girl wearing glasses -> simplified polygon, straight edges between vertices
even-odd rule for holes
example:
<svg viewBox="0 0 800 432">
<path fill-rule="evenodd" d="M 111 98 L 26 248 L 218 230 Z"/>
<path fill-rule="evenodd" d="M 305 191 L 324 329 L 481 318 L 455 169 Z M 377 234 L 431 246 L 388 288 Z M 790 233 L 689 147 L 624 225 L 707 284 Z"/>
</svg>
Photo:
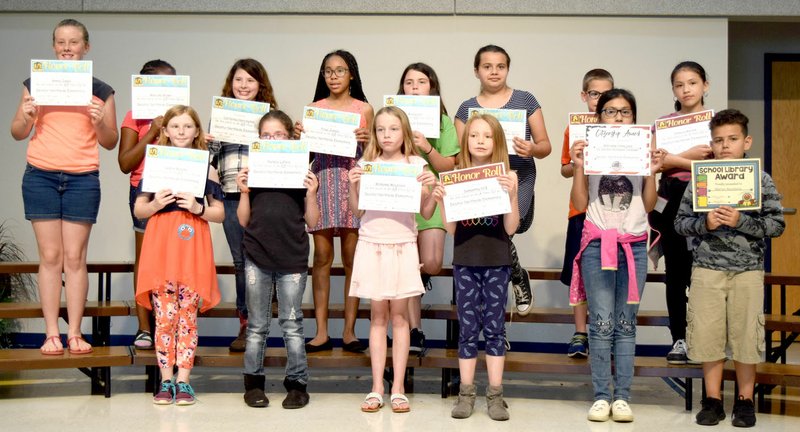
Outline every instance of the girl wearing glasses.
<svg viewBox="0 0 800 432">
<path fill-rule="evenodd" d="M 663 152 L 659 150 L 651 152 L 651 176 L 597 175 L 587 176 L 584 172 L 584 157 L 585 141 L 576 141 L 570 151 L 574 166 L 571 200 L 577 210 L 586 212 L 581 248 L 575 260 L 570 291 L 570 303 L 574 305 L 588 302 L 590 361 L 595 401 L 588 413 L 589 421 L 605 421 L 611 418 L 618 422 L 633 422 L 633 414 L 628 404 L 632 382 L 638 302 L 643 290 L 647 273 L 646 252 L 648 227 L 647 213 L 654 208 L 656 201 L 655 174 L 660 169 L 663 159 Z M 613 89 L 601 94 L 597 104 L 597 113 L 602 124 L 634 124 L 636 120 L 636 100 L 628 90 Z M 615 370 L 613 394 L 610 388 L 612 383 L 612 353 Z"/>
<path fill-rule="evenodd" d="M 347 51 L 337 50 L 327 54 L 322 61 L 312 106 L 328 109 L 357 113 L 361 115 L 360 126 L 353 131 L 360 146 L 354 158 L 315 153 L 311 169 L 319 181 L 317 200 L 320 211 L 319 221 L 308 229 L 313 234 L 314 248 L 312 283 L 317 328 L 315 337 L 306 344 L 306 352 L 317 352 L 332 349 L 327 323 L 330 288 L 330 269 L 333 262 L 334 249 L 333 238 L 339 236 L 345 275 L 344 287 L 345 319 L 342 340 L 344 351 L 360 353 L 366 349 L 355 336 L 355 322 L 360 298 L 349 296 L 349 291 L 355 250 L 358 238 L 359 221 L 348 206 L 349 188 L 348 172 L 362 156 L 362 145 L 369 140 L 370 133 L 368 127 L 372 122 L 374 113 L 363 91 L 358 65 L 354 56 Z M 298 121 L 295 125 L 295 136 L 302 132 L 302 124 Z"/>
<path fill-rule="evenodd" d="M 237 216 L 237 210 L 240 198 L 240 191 L 236 182 L 237 174 L 246 166 L 248 145 L 215 141 L 213 136 L 207 135 L 209 146 L 216 155 L 214 164 L 218 170 L 224 196 L 225 217 L 223 227 L 232 257 L 235 270 L 236 306 L 240 324 L 238 334 L 229 347 L 232 352 L 245 352 L 248 313 L 245 298 L 244 260 L 242 242 L 244 232 Z M 261 63 L 251 58 L 237 60 L 230 69 L 221 93 L 222 97 L 269 103 L 271 111 L 278 108 L 267 72 Z"/>
</svg>

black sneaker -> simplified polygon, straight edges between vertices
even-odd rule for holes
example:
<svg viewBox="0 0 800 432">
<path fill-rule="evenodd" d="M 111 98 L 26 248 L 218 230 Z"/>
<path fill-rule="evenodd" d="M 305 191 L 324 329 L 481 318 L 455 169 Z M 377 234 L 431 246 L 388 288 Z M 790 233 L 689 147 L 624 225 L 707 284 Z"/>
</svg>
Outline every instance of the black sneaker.
<svg viewBox="0 0 800 432">
<path fill-rule="evenodd" d="M 687 356 L 687 347 L 684 339 L 678 339 L 673 345 L 672 349 L 669 352 L 666 357 L 668 363 L 679 365 L 686 364 L 688 359 Z"/>
<path fill-rule="evenodd" d="M 745 399 L 740 395 L 734 403 L 732 414 L 732 425 L 736 427 L 752 427 L 756 424 L 755 407 L 752 399 Z"/>
<path fill-rule="evenodd" d="M 702 401 L 702 409 L 696 416 L 696 421 L 698 425 L 704 425 L 708 426 L 717 425 L 720 421 L 725 419 L 726 415 L 723 407 L 722 400 L 708 397 Z"/>
<path fill-rule="evenodd" d="M 514 295 L 516 312 L 521 316 L 525 316 L 529 314 L 531 310 L 533 301 L 533 297 L 529 280 L 526 273 L 521 279 L 520 283 L 518 284 L 512 282 L 512 287 Z"/>
<path fill-rule="evenodd" d="M 410 332 L 410 345 L 409 352 L 413 354 L 418 354 L 422 352 L 424 348 L 425 344 L 425 336 L 423 332 L 419 329 L 413 328 Z"/>
</svg>

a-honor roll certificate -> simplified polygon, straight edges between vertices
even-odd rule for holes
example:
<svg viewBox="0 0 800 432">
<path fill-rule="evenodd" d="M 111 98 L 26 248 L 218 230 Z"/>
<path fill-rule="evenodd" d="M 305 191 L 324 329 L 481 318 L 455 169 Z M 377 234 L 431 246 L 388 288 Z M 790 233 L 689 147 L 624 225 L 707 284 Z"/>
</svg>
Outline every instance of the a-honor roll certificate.
<svg viewBox="0 0 800 432">
<path fill-rule="evenodd" d="M 579 112 L 575 113 L 569 113 L 568 118 L 568 124 L 569 146 L 571 148 L 573 143 L 581 140 L 585 140 L 586 134 L 586 125 L 593 125 L 599 123 L 599 117 L 596 113 L 588 112 Z"/>
<path fill-rule="evenodd" d="M 33 60 L 31 62 L 30 92 L 37 105 L 46 106 L 78 106 L 87 105 L 92 101 L 93 67 L 92 61 L 50 60 Z"/>
<path fill-rule="evenodd" d="M 440 100 L 439 96 L 390 95 L 389 95 L 384 95 L 384 106 L 395 106 L 403 110 L 408 117 L 412 130 L 421 132 L 426 138 L 439 138 L 441 129 L 440 124 L 441 119 Z"/>
<path fill-rule="evenodd" d="M 711 136 L 709 124 L 714 115 L 714 110 L 707 110 L 701 112 L 673 117 L 656 120 L 655 124 L 656 148 L 663 149 L 672 154 L 678 154 L 698 145 L 710 145 Z"/>
<path fill-rule="evenodd" d="M 217 141 L 247 145 L 259 139 L 258 124 L 261 117 L 269 111 L 271 105 L 267 103 L 214 96 L 212 100 L 211 117 L 209 132 Z"/>
<path fill-rule="evenodd" d="M 146 148 L 145 163 L 142 176 L 142 192 L 155 193 L 164 189 L 170 189 L 174 194 L 184 192 L 192 193 L 196 197 L 202 197 L 205 191 L 209 162 L 209 152 L 205 150 L 156 145 L 149 144 Z"/>
<path fill-rule="evenodd" d="M 190 105 L 190 77 L 182 75 L 131 75 L 131 110 L 133 119 L 153 119 L 164 114 L 171 107 L 177 105 Z"/>
<path fill-rule="evenodd" d="M 497 178 L 505 174 L 505 168 L 502 163 L 494 164 L 440 173 L 439 177 L 445 189 L 445 195 L 443 201 L 447 222 L 452 222 L 481 217 L 503 214 L 507 214 L 511 212 L 510 200 L 508 192 L 504 190 Z"/>
<path fill-rule="evenodd" d="M 651 172 L 651 127 L 647 125 L 587 125 L 586 130 L 586 146 L 584 150 L 584 172 L 589 175 L 618 175 L 649 176 Z"/>
<path fill-rule="evenodd" d="M 516 137 L 525 140 L 525 130 L 527 121 L 526 110 L 499 109 L 479 108 L 470 108 L 468 112 L 469 117 L 478 114 L 488 114 L 494 116 L 500 123 L 505 135 L 508 152 L 511 155 L 516 155 L 513 144 L 513 138 Z"/>
<path fill-rule="evenodd" d="M 417 180 L 417 176 L 423 171 L 423 165 L 402 163 L 371 162 L 361 161 L 359 164 L 363 170 L 360 182 L 359 197 L 359 210 L 374 210 L 418 213 L 420 209 L 421 193 L 421 185 Z"/>
<path fill-rule="evenodd" d="M 307 143 L 311 152 L 350 157 L 356 157 L 357 143 L 354 130 L 359 128 L 361 115 L 356 113 L 325 109 L 309 106 L 305 106 L 302 123 L 304 131 L 300 139 Z"/>
<path fill-rule="evenodd" d="M 693 211 L 698 212 L 707 212 L 722 206 L 728 206 L 740 210 L 757 210 L 761 208 L 761 166 L 760 159 L 735 159 L 733 160 L 716 160 L 692 161 L 691 166 L 692 179 L 691 184 L 693 195 Z"/>
<path fill-rule="evenodd" d="M 309 152 L 307 144 L 298 140 L 263 140 L 252 142 L 249 146 L 248 164 L 249 168 L 248 179 L 248 186 L 259 188 L 291 188 L 298 189 L 305 188 L 304 181 L 309 169 Z"/>
</svg>

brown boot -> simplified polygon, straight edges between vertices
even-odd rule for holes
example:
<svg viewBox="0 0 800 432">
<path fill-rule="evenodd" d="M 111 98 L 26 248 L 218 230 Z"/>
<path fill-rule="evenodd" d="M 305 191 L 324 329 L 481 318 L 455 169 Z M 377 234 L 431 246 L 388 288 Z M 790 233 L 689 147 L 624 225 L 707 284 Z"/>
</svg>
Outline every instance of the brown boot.
<svg viewBox="0 0 800 432">
<path fill-rule="evenodd" d="M 461 383 L 459 391 L 458 399 L 451 411 L 451 418 L 464 419 L 470 417 L 473 411 L 476 395 L 476 386 L 473 384 L 469 385 Z"/>
<path fill-rule="evenodd" d="M 490 418 L 497 421 L 504 421 L 509 419 L 509 414 L 507 408 L 508 406 L 503 398 L 503 390 L 502 386 L 490 386 L 492 385 L 488 386 L 487 385 L 486 396 L 488 412 Z"/>
<path fill-rule="evenodd" d="M 239 332 L 237 336 L 230 345 L 229 350 L 232 352 L 244 352 L 246 349 L 246 337 L 247 323 L 247 319 L 240 315 L 239 314 L 240 326 Z"/>
</svg>

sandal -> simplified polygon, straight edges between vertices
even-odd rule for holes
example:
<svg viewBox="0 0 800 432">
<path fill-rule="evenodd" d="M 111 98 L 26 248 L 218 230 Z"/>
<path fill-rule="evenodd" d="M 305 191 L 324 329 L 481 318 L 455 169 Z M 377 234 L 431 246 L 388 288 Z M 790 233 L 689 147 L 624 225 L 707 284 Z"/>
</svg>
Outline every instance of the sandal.
<svg viewBox="0 0 800 432">
<path fill-rule="evenodd" d="M 150 332 L 145 330 L 138 330 L 133 343 L 133 344 L 136 349 L 146 350 L 150 350 L 154 349 L 154 342 L 152 336 Z"/>
<path fill-rule="evenodd" d="M 409 401 L 407 397 L 403 394 L 392 394 L 390 399 L 393 413 L 408 413 L 410 410 Z"/>
<path fill-rule="evenodd" d="M 87 349 L 72 349 L 72 342 L 74 341 L 78 342 L 82 341 L 88 345 L 88 342 L 80 336 L 74 336 L 70 338 L 69 337 L 67 342 L 69 353 L 75 355 L 87 354 L 92 353 L 93 349 L 90 344 Z"/>
<path fill-rule="evenodd" d="M 63 355 L 64 353 L 63 345 L 59 348 L 55 341 L 61 342 L 60 335 L 51 336 L 46 338 L 40 349 L 41 353 L 44 355 Z M 56 350 L 45 350 L 45 347 L 48 346 L 48 343 L 57 348 Z"/>
<path fill-rule="evenodd" d="M 365 398 L 361 406 L 362 412 L 366 412 L 371 413 L 378 412 L 384 405 L 383 399 L 382 395 L 376 392 L 370 392 Z"/>
</svg>

